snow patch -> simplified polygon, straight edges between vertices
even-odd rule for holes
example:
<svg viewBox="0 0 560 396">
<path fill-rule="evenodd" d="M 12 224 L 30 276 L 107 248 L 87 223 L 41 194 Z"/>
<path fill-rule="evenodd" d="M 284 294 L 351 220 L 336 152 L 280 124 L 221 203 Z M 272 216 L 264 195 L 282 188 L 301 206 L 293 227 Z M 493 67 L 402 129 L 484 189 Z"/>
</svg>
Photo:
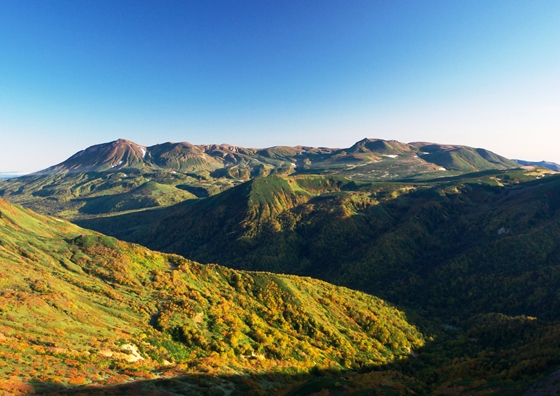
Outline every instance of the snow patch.
<svg viewBox="0 0 560 396">
<path fill-rule="evenodd" d="M 297 167 L 296 163 L 292 163 L 290 164 L 294 167 Z"/>
<path fill-rule="evenodd" d="M 439 170 L 444 171 L 448 170 L 447 169 L 443 167 L 440 167 Z"/>
<path fill-rule="evenodd" d="M 146 149 L 142 147 L 141 149 L 140 147 L 140 149 L 142 153 L 142 157 L 145 158 L 146 153 Z"/>
<path fill-rule="evenodd" d="M 382 155 L 385 157 L 396 158 L 399 156 L 397 155 Z"/>
</svg>

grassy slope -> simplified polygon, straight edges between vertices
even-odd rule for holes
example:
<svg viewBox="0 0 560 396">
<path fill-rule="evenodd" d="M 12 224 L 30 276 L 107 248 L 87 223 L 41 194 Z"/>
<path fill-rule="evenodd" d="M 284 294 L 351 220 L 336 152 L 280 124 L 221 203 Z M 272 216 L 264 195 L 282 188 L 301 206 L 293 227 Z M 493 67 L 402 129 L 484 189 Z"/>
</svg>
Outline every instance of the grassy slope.
<svg viewBox="0 0 560 396">
<path fill-rule="evenodd" d="M 424 336 L 406 320 L 416 315 L 402 313 L 377 298 L 307 278 L 265 273 L 240 272 L 214 265 L 203 266 L 176 256 L 157 253 L 73 226 L 66 222 L 42 216 L 0 200 L 1 269 L 0 298 L 0 390 L 17 394 L 32 392 L 64 394 L 217 394 L 216 390 L 256 395 L 270 393 L 301 395 L 328 390 L 345 394 L 442 394 L 472 392 L 479 394 L 520 394 L 536 380 L 560 363 L 560 326 L 532 318 L 482 314 L 464 322 L 465 330 L 449 326 L 429 330 L 429 336 Z M 307 189 L 348 188 L 341 181 L 315 179 L 301 182 Z M 85 384 L 118 384 L 133 379 L 143 381 L 114 388 L 81 388 Z M 133 355 L 127 345 L 136 346 L 143 360 L 128 362 Z M 277 193 L 287 186 L 280 182 L 274 186 Z M 349 366 L 358 372 L 338 371 Z M 275 202 L 273 193 L 264 202 Z M 419 355 L 411 359 L 409 348 Z"/>
<path fill-rule="evenodd" d="M 80 218 L 112 213 L 143 209 L 150 207 L 165 206 L 197 197 L 189 191 L 183 187 L 185 186 L 200 190 L 202 195 L 214 194 L 224 189 L 230 188 L 233 184 L 226 181 L 214 183 L 210 185 L 187 175 L 164 171 L 152 171 L 142 172 L 136 169 L 126 169 L 117 171 L 75 173 L 40 175 L 31 175 L 5 181 L 0 184 L 0 196 L 4 196 L 12 202 L 21 204 L 43 214 L 55 215 L 66 218 Z"/>
<path fill-rule="evenodd" d="M 478 149 L 466 146 L 450 146 L 435 144 L 414 144 L 419 150 L 419 156 L 424 160 L 453 171 L 471 172 L 495 169 L 506 169 L 518 167 L 516 162 L 513 161 L 487 150 L 478 148 Z"/>
<path fill-rule="evenodd" d="M 424 337 L 415 327 L 408 324 L 405 315 L 377 298 L 307 278 L 263 273 L 239 272 L 215 265 L 203 266 L 177 256 L 165 255 L 82 229 L 64 221 L 42 216 L 0 200 L 0 361 L 0 390 L 22 394 L 34 386 L 38 390 L 54 389 L 57 383 L 76 385 L 91 383 L 110 384 L 136 379 L 209 373 L 220 374 L 248 373 L 254 375 L 275 371 L 280 375 L 304 374 L 311 368 L 374 367 L 408 355 L 411 348 L 416 349 L 424 345 Z M 133 354 L 129 348 L 137 349 L 142 360 L 127 362 Z M 286 386 L 269 380 L 271 388 Z"/>
<path fill-rule="evenodd" d="M 230 264 L 231 259 L 252 251 L 263 269 L 282 272 L 294 272 L 291 266 L 306 259 L 298 250 L 306 242 L 300 238 L 284 237 L 283 230 L 296 227 L 298 214 L 293 215 L 302 205 L 307 208 L 317 206 L 335 209 L 337 214 L 356 210 L 351 206 L 368 202 L 372 194 L 380 199 L 387 199 L 409 191 L 411 184 L 391 183 L 362 183 L 338 177 L 305 176 L 292 178 L 272 176 L 251 181 L 220 194 L 197 202 L 186 202 L 170 208 L 102 219 L 95 219 L 80 223 L 85 226 L 153 247 L 179 253 L 203 262 L 217 262 L 225 260 Z M 349 199 L 351 203 L 341 208 L 332 208 L 331 202 Z M 301 215 L 312 213 L 306 209 Z M 272 247 L 272 251 L 261 251 L 268 248 Z M 252 259 L 245 264 L 253 265 Z M 277 236 L 281 238 L 268 239 Z"/>
</svg>

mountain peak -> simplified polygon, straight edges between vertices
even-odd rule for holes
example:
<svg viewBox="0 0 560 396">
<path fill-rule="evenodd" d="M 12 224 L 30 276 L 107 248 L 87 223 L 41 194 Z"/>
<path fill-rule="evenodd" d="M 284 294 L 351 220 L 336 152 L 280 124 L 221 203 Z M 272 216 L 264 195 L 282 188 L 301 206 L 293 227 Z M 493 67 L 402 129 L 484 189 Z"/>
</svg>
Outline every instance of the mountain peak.
<svg viewBox="0 0 560 396">
<path fill-rule="evenodd" d="M 400 142 L 395 140 L 386 140 L 374 138 L 365 138 L 355 143 L 352 147 L 349 148 L 348 152 L 369 152 L 383 154 L 400 154 L 413 151 L 411 146 L 409 144 Z"/>
<path fill-rule="evenodd" d="M 121 138 L 114 141 L 91 146 L 75 154 L 63 162 L 38 173 L 48 173 L 64 171 L 74 172 L 91 171 L 100 171 L 118 167 L 128 167 L 137 165 L 143 163 L 147 151 L 146 147 L 137 144 L 131 141 Z"/>
</svg>

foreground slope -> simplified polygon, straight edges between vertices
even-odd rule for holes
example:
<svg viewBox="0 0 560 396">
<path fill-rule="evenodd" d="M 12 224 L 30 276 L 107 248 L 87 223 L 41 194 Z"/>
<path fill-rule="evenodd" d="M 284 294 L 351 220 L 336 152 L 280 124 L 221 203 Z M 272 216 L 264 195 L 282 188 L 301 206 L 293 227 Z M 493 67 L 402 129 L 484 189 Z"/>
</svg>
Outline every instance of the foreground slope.
<svg viewBox="0 0 560 396">
<path fill-rule="evenodd" d="M 240 395 L 379 394 L 452 394 L 519 395 L 560 365 L 560 325 L 530 317 L 495 314 L 478 315 L 465 322 L 463 328 L 426 321 L 410 311 L 405 314 L 377 298 L 312 279 L 286 275 L 237 271 L 214 265 L 201 265 L 174 255 L 161 254 L 77 227 L 64 221 L 38 215 L 0 200 L 0 394 L 96 395 L 186 395 Z M 424 336 L 409 318 L 422 325 Z M 316 189 L 326 184 L 315 183 Z"/>
<path fill-rule="evenodd" d="M 147 147 L 122 139 L 93 146 L 77 153 L 63 162 L 33 174 L 0 182 L 0 196 L 29 207 L 39 212 L 69 219 L 88 218 L 106 214 L 119 213 L 169 205 L 186 200 L 211 196 L 251 179 L 270 175 L 307 174 L 337 175 L 357 180 L 393 180 L 406 177 L 429 178 L 482 170 L 517 168 L 518 164 L 486 150 L 467 147 L 420 143 L 408 144 L 392 140 L 364 139 L 345 149 L 299 146 L 292 147 L 280 146 L 262 149 L 247 148 L 228 145 L 193 145 L 186 142 L 160 144 Z"/>
<path fill-rule="evenodd" d="M 355 369 L 380 366 L 407 355 L 424 344 L 424 336 L 408 322 L 404 314 L 380 299 L 311 279 L 285 275 L 236 271 L 215 265 L 204 266 L 177 256 L 158 253 L 83 229 L 61 220 L 37 215 L 30 211 L 0 200 L 0 377 L 0 390 L 17 394 L 56 388 L 57 383 L 70 385 L 97 384 L 113 384 L 139 379 L 210 373 L 229 375 L 247 373 L 247 377 L 272 370 L 306 373 L 310 368 Z M 268 380 L 270 389 L 287 385 Z M 234 383 L 223 383 L 227 387 L 234 387 Z"/>
</svg>

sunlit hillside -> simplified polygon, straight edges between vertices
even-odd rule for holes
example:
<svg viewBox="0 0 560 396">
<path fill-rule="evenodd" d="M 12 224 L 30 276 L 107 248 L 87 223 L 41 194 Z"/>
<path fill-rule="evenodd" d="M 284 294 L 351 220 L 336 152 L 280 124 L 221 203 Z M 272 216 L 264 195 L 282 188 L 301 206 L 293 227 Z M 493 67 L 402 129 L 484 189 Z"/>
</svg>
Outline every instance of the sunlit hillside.
<svg viewBox="0 0 560 396">
<path fill-rule="evenodd" d="M 56 384 L 75 386 L 90 384 L 110 385 L 134 380 L 196 374 L 246 375 L 249 382 L 250 376 L 272 372 L 282 376 L 308 373 L 310 369 L 356 370 L 371 369 L 408 356 L 426 342 L 417 328 L 409 323 L 405 314 L 377 298 L 308 278 L 264 273 L 234 271 L 217 265 L 204 266 L 174 255 L 166 255 L 79 228 L 65 221 L 37 215 L 28 210 L 0 201 L 0 357 L 3 363 L 0 369 L 0 389 L 16 394 L 57 388 Z M 268 387 L 273 389 L 286 385 L 271 379 Z"/>
</svg>

